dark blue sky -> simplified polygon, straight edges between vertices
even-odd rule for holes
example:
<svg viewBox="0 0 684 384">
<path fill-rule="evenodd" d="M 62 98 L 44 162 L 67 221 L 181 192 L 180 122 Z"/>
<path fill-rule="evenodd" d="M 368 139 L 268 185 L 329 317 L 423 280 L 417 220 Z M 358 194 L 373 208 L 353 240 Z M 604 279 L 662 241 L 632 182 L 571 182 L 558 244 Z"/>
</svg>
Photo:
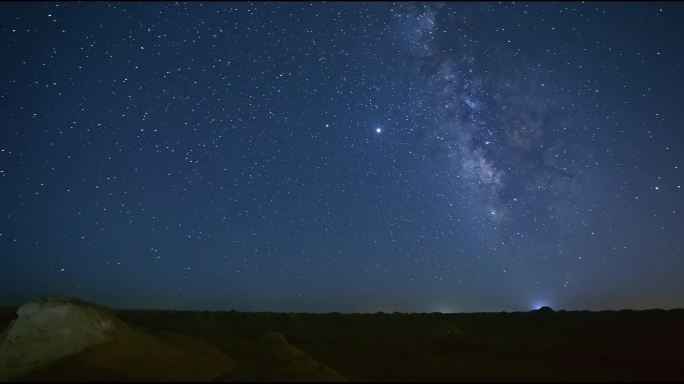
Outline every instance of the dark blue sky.
<svg viewBox="0 0 684 384">
<path fill-rule="evenodd" d="M 31 3 L 0 3 L 0 262 L 0 303 L 18 303 L 40 295 L 67 295 L 119 307 L 310 311 L 513 311 L 548 305 L 560 309 L 610 309 L 684 306 L 683 174 L 684 4 L 652 2 L 408 3 L 245 3 L 223 2 L 199 3 Z"/>
</svg>

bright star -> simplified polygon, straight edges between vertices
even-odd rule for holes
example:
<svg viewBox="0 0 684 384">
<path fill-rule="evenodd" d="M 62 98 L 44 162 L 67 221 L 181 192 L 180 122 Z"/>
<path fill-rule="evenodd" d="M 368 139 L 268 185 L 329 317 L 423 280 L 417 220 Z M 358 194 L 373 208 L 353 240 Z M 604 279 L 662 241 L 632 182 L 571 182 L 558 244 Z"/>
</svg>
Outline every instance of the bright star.
<svg viewBox="0 0 684 384">
<path fill-rule="evenodd" d="M 375 129 L 376 133 L 381 133 L 382 131 L 382 129 L 378 127 L 378 128 Z"/>
</svg>

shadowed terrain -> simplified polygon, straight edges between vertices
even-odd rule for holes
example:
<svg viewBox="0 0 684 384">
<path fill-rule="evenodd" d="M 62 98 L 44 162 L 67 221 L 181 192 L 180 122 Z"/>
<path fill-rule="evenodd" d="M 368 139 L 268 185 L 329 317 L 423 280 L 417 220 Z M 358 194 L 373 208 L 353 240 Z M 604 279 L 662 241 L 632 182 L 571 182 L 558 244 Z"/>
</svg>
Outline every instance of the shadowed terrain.
<svg viewBox="0 0 684 384">
<path fill-rule="evenodd" d="M 537 311 L 512 313 L 434 314 L 310 314 L 137 310 L 113 310 L 116 317 L 139 332 L 166 340 L 175 339 L 175 345 L 203 344 L 213 347 L 234 362 L 216 380 L 330 379 L 371 380 L 550 379 L 684 380 L 684 356 L 680 353 L 684 340 L 684 310 L 611 311 L 593 312 Z M 29 375 L 26 379 L 74 378 L 73 370 L 79 366 L 77 359 L 70 358 Z M 5 308 L 0 314 L 0 326 L 5 329 L 14 316 L 15 308 Z M 90 376 L 102 379 L 108 378 L 105 371 Z"/>
</svg>

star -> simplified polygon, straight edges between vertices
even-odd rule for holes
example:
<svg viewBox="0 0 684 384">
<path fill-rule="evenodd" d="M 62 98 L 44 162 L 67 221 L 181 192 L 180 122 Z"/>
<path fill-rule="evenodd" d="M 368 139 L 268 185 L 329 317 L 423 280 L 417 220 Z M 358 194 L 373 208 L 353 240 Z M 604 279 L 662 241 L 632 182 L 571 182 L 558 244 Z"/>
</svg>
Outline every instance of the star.
<svg viewBox="0 0 684 384">
<path fill-rule="evenodd" d="M 379 134 L 382 133 L 382 128 L 379 127 L 375 129 L 375 132 Z"/>
</svg>

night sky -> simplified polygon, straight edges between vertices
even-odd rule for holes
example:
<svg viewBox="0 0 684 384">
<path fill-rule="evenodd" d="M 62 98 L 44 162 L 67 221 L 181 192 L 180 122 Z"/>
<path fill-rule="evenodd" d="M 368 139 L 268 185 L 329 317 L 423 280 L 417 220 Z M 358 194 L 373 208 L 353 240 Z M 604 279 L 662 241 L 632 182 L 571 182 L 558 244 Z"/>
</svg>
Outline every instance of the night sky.
<svg viewBox="0 0 684 384">
<path fill-rule="evenodd" d="M 0 304 L 18 304 L 41 295 L 73 296 L 113 307 L 338 312 L 526 311 L 545 304 L 559 310 L 684 307 L 684 66 L 684 3 L 633 3 L 415 3 L 173 3 L 0 3 Z"/>
</svg>

